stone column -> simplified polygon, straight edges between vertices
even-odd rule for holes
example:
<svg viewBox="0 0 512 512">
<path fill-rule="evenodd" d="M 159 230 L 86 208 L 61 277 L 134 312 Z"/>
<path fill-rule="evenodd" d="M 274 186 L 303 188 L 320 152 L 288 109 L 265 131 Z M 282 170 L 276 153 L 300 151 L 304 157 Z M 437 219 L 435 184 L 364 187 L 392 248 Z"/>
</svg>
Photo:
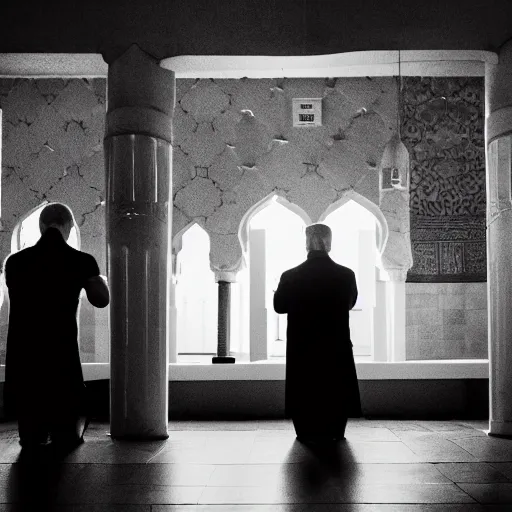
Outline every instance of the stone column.
<svg viewBox="0 0 512 512">
<path fill-rule="evenodd" d="M 215 274 L 215 280 L 219 287 L 218 302 L 218 344 L 217 357 L 212 358 L 212 363 L 216 364 L 229 363 L 235 363 L 235 358 L 229 356 L 231 327 L 230 325 L 231 313 L 231 306 L 230 302 L 231 294 L 231 283 L 235 283 L 238 272 L 242 264 L 242 255 L 240 243 L 237 235 L 233 234 L 228 234 L 210 233 L 210 268 Z"/>
<path fill-rule="evenodd" d="M 487 224 L 487 271 L 488 293 L 488 315 L 490 390 L 490 414 L 489 435 L 512 437 L 512 272 L 512 212 L 511 189 L 512 77 L 512 40 L 503 46 L 499 56 L 499 64 L 486 64 L 486 80 L 485 84 L 486 110 Z"/>
<path fill-rule="evenodd" d="M 380 206 L 388 224 L 389 233 L 387 243 L 382 256 L 383 267 L 388 275 L 389 280 L 385 281 L 385 311 L 386 335 L 387 341 L 386 345 L 387 361 L 394 362 L 406 360 L 406 347 L 405 284 L 407 272 L 413 264 L 410 237 L 410 223 L 409 194 L 408 185 L 402 189 L 394 188 L 387 190 L 381 190 Z"/>
<path fill-rule="evenodd" d="M 167 439 L 168 407 L 168 330 L 169 257 L 168 244 L 172 208 L 169 202 L 171 183 L 171 138 L 175 80 L 172 72 L 160 68 L 157 62 L 134 45 L 109 66 L 108 83 L 108 105 L 105 144 L 107 195 L 106 200 L 107 246 L 111 297 L 110 318 L 111 340 L 111 386 L 110 423 L 112 436 L 116 438 L 139 439 Z"/>
<path fill-rule="evenodd" d="M 268 341 L 267 337 L 268 327 L 268 313 L 266 305 L 267 299 L 266 282 L 266 234 L 264 229 L 249 229 L 250 287 L 250 361 L 268 360 Z"/>
<path fill-rule="evenodd" d="M 230 345 L 231 321 L 230 323 L 231 301 L 231 282 L 224 280 L 218 280 L 218 339 L 217 356 L 212 358 L 212 363 L 215 364 L 235 363 L 235 358 L 229 356 Z"/>
</svg>

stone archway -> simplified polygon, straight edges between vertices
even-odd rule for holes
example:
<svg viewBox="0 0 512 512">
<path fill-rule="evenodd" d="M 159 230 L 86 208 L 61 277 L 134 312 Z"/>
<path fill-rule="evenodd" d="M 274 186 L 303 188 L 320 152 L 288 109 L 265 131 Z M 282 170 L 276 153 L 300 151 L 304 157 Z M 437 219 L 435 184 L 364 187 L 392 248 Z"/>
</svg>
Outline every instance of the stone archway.
<svg viewBox="0 0 512 512">
<path fill-rule="evenodd" d="M 357 203 L 367 210 L 375 217 L 377 229 L 377 236 L 376 243 L 379 254 L 383 253 L 387 244 L 389 234 L 388 223 L 385 216 L 379 207 L 375 203 L 353 190 L 348 190 L 336 201 L 331 204 L 321 215 L 318 222 L 323 222 L 326 218 L 329 215 L 340 208 L 351 200 Z"/>
<path fill-rule="evenodd" d="M 359 358 L 372 358 L 377 346 L 386 344 L 386 334 L 379 326 L 375 329 L 375 318 L 384 306 L 382 297 L 377 294 L 380 275 L 383 269 L 381 258 L 388 237 L 388 228 L 386 220 L 382 213 L 375 204 L 354 192 L 350 191 L 328 207 L 319 218 L 319 222 L 325 223 L 331 228 L 333 235 L 330 256 L 335 262 L 348 267 L 355 272 L 358 289 L 358 299 L 354 307 L 350 312 L 350 319 L 351 339 L 355 356 Z"/>
<path fill-rule="evenodd" d="M 176 322 L 170 326 L 176 339 L 176 345 L 180 353 L 192 354 L 199 353 L 210 353 L 216 351 L 216 335 L 217 325 L 216 321 L 217 291 L 213 273 L 210 269 L 209 260 L 209 252 L 210 238 L 208 232 L 197 222 L 191 222 L 176 234 L 172 242 L 173 266 L 172 280 L 173 290 L 173 301 L 176 317 Z M 188 235 L 192 236 L 188 246 L 184 247 L 183 241 Z M 190 247 L 190 243 L 198 245 Z M 207 243 L 207 247 L 202 246 Z"/>
<path fill-rule="evenodd" d="M 264 198 L 259 201 L 246 211 L 242 218 L 239 226 L 238 235 L 244 255 L 247 251 L 249 232 L 249 225 L 251 220 L 254 216 L 273 202 L 275 201 L 291 211 L 293 213 L 297 215 L 308 225 L 312 223 L 310 216 L 301 207 L 287 199 L 284 194 L 278 191 L 273 191 Z"/>
<path fill-rule="evenodd" d="M 242 316 L 249 317 L 249 357 L 251 361 L 264 360 L 269 358 L 275 349 L 274 355 L 283 355 L 280 339 L 279 332 L 284 330 L 279 328 L 279 321 L 283 320 L 275 314 L 269 301 L 271 294 L 269 279 L 269 273 L 276 263 L 272 255 L 272 249 L 279 241 L 269 235 L 267 228 L 250 229 L 251 222 L 272 205 L 278 205 L 293 215 L 289 222 L 294 217 L 305 226 L 311 224 L 311 218 L 301 207 L 289 201 L 281 194 L 277 192 L 272 192 L 248 209 L 241 221 L 239 227 L 239 238 L 243 255 L 244 267 L 240 275 L 240 281 L 250 283 L 248 295 L 245 302 L 245 309 L 249 314 L 241 312 Z M 291 251 L 295 254 L 301 248 L 297 246 Z M 305 239 L 302 243 L 305 249 Z M 297 261 L 292 266 L 302 261 Z"/>
</svg>

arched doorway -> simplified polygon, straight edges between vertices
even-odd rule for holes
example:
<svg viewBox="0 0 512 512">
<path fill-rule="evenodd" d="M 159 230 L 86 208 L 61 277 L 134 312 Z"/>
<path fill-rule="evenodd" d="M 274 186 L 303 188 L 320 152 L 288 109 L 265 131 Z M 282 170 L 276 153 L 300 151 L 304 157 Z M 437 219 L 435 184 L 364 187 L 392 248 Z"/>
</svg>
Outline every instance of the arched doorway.
<svg viewBox="0 0 512 512">
<path fill-rule="evenodd" d="M 376 289 L 377 273 L 380 262 L 380 256 L 377 246 L 377 220 L 373 214 L 356 201 L 350 199 L 327 215 L 322 221 L 331 228 L 333 236 L 330 256 L 336 262 L 352 269 L 355 274 L 358 287 L 358 299 L 350 315 L 351 339 L 353 344 L 355 356 L 366 357 L 371 357 L 373 353 L 374 339 L 374 310 L 376 306 Z"/>
<path fill-rule="evenodd" d="M 247 268 L 238 274 L 241 281 L 247 280 L 250 286 L 244 309 L 240 308 L 240 314 L 249 318 L 249 335 L 250 339 L 249 356 L 251 361 L 281 358 L 285 356 L 287 319 L 285 315 L 279 315 L 273 311 L 273 295 L 282 273 L 304 261 L 306 255 L 304 230 L 310 219 L 300 208 L 275 194 L 271 194 L 248 211 L 241 223 L 240 235 Z"/>
<path fill-rule="evenodd" d="M 208 233 L 195 222 L 181 236 L 181 250 L 177 253 L 175 282 L 176 304 L 177 313 L 176 320 L 177 353 L 180 361 L 188 361 L 191 356 L 203 354 L 216 354 L 217 346 L 217 288 L 213 273 L 210 269 L 209 255 L 210 249 L 210 243 Z"/>
</svg>

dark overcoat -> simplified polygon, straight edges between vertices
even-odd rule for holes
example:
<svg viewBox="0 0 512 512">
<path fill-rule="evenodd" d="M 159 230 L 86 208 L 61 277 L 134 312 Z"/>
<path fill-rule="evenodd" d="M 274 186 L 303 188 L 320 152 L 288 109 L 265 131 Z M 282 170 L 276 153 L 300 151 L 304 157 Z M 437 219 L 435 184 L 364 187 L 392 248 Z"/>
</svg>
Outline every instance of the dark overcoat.
<svg viewBox="0 0 512 512">
<path fill-rule="evenodd" d="M 360 398 L 349 327 L 349 311 L 355 305 L 358 293 L 354 271 L 336 263 L 323 251 L 310 251 L 306 261 L 300 265 L 283 273 L 274 296 L 274 308 L 277 313 L 288 314 L 286 360 L 286 387 L 285 395 L 286 417 L 311 416 L 318 418 L 336 415 L 348 417 L 357 417 L 361 415 Z"/>
<path fill-rule="evenodd" d="M 49 228 L 34 246 L 10 255 L 4 263 L 5 278 L 9 296 L 9 321 L 7 343 L 4 394 L 4 406 L 8 416 L 28 418 L 42 416 L 74 417 L 78 412 L 85 390 L 78 346 L 77 310 L 80 293 L 88 278 L 99 275 L 99 268 L 93 256 L 70 247 L 56 228 Z"/>
</svg>

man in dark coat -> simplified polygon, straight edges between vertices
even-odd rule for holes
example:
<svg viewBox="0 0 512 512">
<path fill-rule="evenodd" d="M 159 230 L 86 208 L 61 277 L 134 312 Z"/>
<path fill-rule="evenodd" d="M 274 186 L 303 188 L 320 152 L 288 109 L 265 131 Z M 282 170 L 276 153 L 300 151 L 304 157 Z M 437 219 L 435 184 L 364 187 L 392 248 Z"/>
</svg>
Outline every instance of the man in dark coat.
<svg viewBox="0 0 512 512">
<path fill-rule="evenodd" d="M 6 353 L 6 367 L 4 391 L 4 404 L 7 416 L 17 418 L 21 446 L 30 448 L 46 444 L 50 435 L 52 444 L 61 447 L 72 447 L 83 441 L 80 425 L 81 405 L 85 391 L 78 346 L 77 311 L 80 293 L 83 287 L 92 306 L 104 308 L 109 304 L 109 292 L 106 280 L 100 273 L 96 260 L 92 255 L 73 249 L 66 242 L 74 223 L 72 212 L 66 205 L 52 202 L 41 211 L 39 223 L 41 237 L 35 246 L 24 249 L 9 256 L 4 263 L 4 275 L 9 297 L 9 322 Z"/>
<path fill-rule="evenodd" d="M 349 327 L 349 312 L 355 305 L 358 295 L 354 271 L 336 263 L 329 257 L 332 235 L 330 228 L 322 223 L 306 227 L 306 246 L 308 253 L 307 260 L 302 264 L 283 273 L 274 296 L 274 310 L 280 314 L 288 314 L 286 361 L 286 381 L 285 396 L 286 418 L 292 418 L 298 439 L 305 442 L 343 440 L 347 418 L 361 416 L 360 398 Z"/>
</svg>

